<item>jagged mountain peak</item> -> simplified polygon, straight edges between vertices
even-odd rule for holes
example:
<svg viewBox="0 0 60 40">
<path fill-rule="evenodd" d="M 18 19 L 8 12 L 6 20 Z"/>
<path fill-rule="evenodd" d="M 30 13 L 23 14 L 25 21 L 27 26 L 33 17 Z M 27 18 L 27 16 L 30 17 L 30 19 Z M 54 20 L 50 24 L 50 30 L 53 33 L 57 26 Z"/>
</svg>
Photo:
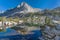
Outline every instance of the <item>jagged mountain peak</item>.
<svg viewBox="0 0 60 40">
<path fill-rule="evenodd" d="M 23 2 L 16 7 L 19 8 L 22 6 L 27 7 L 25 6 L 30 6 L 25 2 Z"/>
<path fill-rule="evenodd" d="M 22 2 L 21 5 L 21 6 L 24 5 L 22 6 L 26 6 L 29 5 L 25 2 Z"/>
<path fill-rule="evenodd" d="M 17 7 L 7 10 L 2 14 L 0 15 L 5 16 L 9 16 L 17 14 L 19 14 L 23 13 L 24 14 L 32 12 L 31 13 L 42 11 L 40 9 L 36 8 L 32 8 L 28 3 L 24 2 L 22 2 L 22 3 L 17 6 Z"/>
<path fill-rule="evenodd" d="M 25 13 L 26 11 L 26 13 L 30 12 L 34 12 L 34 8 L 33 8 L 25 2 L 22 2 L 21 4 L 16 7 L 21 9 L 20 13 Z"/>
</svg>

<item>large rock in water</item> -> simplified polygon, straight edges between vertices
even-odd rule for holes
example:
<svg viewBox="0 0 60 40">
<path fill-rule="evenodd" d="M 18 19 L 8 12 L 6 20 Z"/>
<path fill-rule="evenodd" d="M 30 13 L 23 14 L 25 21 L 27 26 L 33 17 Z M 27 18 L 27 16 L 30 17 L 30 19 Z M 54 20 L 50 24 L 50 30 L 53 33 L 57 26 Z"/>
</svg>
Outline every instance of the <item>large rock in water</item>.
<svg viewBox="0 0 60 40">
<path fill-rule="evenodd" d="M 43 31 L 42 30 L 44 40 L 60 40 L 60 31 L 58 30 L 54 27 L 52 28 L 48 26 L 47 25 Z"/>
</svg>

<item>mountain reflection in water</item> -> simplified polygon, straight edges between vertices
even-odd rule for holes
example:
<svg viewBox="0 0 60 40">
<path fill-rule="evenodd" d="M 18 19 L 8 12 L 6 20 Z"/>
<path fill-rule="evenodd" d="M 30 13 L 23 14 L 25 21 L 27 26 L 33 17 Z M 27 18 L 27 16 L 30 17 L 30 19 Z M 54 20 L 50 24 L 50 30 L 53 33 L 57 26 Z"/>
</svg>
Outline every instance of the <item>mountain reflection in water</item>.
<svg viewBox="0 0 60 40">
<path fill-rule="evenodd" d="M 37 38 L 42 36 L 42 34 L 40 30 L 39 30 L 30 31 L 34 33 L 35 34 L 30 34 L 22 35 L 15 31 L 16 30 L 10 29 L 9 28 L 5 31 L 7 32 L 0 32 L 0 40 L 37 40 L 39 39 Z"/>
</svg>

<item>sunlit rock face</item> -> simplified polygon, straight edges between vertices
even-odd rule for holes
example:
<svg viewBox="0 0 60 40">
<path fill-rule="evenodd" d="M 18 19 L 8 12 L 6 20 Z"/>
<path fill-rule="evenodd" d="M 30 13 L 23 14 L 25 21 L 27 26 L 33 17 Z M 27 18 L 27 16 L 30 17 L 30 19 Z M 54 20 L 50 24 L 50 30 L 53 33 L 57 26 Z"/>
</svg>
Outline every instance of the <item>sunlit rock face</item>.
<svg viewBox="0 0 60 40">
<path fill-rule="evenodd" d="M 25 13 L 32 12 L 39 12 L 41 10 L 37 8 L 32 8 L 31 6 L 24 2 L 22 2 L 21 5 L 19 5 L 16 7 L 21 9 L 20 13 L 24 13 L 27 12 Z"/>
<path fill-rule="evenodd" d="M 20 13 L 29 12 L 34 12 L 33 8 L 26 3 L 24 2 L 22 2 L 21 5 L 19 5 L 16 7 L 21 9 Z"/>
</svg>

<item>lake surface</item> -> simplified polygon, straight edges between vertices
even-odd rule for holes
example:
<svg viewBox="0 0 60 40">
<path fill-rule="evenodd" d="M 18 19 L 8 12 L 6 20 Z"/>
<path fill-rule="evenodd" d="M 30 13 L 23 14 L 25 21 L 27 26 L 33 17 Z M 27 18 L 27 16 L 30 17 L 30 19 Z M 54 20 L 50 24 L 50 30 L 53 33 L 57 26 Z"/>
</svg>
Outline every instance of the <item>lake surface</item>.
<svg viewBox="0 0 60 40">
<path fill-rule="evenodd" d="M 34 30 L 30 32 L 33 32 L 33 34 L 22 35 L 20 34 L 16 31 L 12 29 L 8 29 L 10 28 L 6 29 L 6 32 L 0 32 L 0 40 L 37 40 L 39 39 L 37 38 L 42 36 L 42 34 L 40 30 Z"/>
</svg>

